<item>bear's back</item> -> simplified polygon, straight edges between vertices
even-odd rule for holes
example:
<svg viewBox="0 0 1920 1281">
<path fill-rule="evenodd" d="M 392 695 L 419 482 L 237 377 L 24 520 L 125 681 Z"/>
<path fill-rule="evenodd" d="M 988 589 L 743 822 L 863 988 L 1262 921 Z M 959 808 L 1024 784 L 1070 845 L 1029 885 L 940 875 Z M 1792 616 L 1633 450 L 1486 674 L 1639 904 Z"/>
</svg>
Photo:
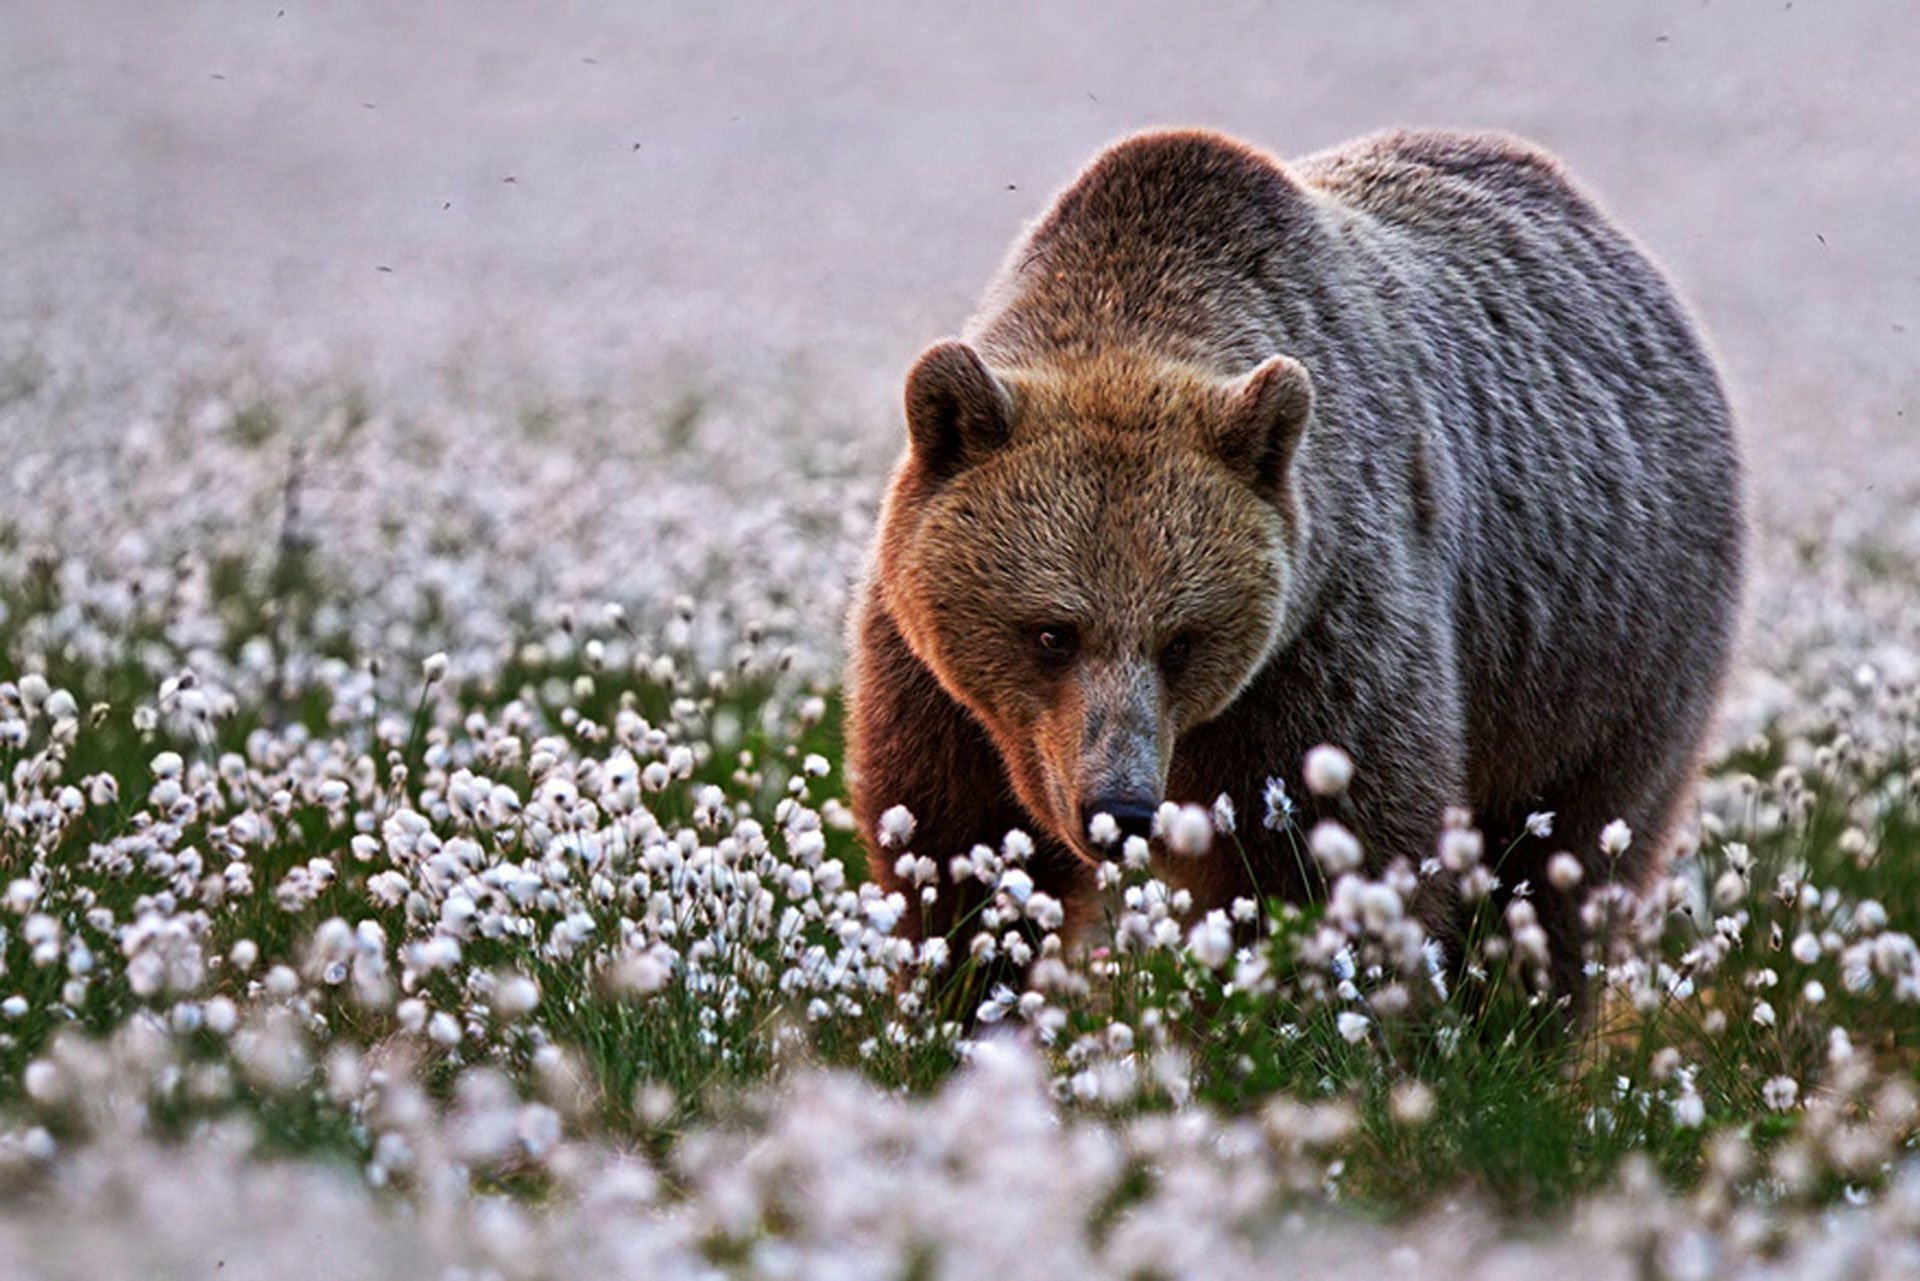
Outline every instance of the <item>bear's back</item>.
<svg viewBox="0 0 1920 1281">
<path fill-rule="evenodd" d="M 1432 469 L 1453 550 L 1450 590 L 1474 742 L 1531 745 L 1530 753 L 1476 752 L 1475 794 L 1521 794 L 1543 774 L 1577 769 L 1654 708 L 1672 708 L 1688 724 L 1711 698 L 1731 640 L 1742 568 L 1739 464 L 1730 411 L 1709 354 L 1674 290 L 1648 255 L 1570 178 L 1559 161 L 1529 144 L 1499 135 L 1406 130 L 1371 137 L 1296 163 L 1300 180 L 1355 217 L 1349 242 L 1376 263 L 1376 276 L 1395 280 L 1396 351 L 1426 407 Z"/>
<path fill-rule="evenodd" d="M 1129 347 L 1204 366 L 1256 364 L 1277 323 L 1268 286 L 1275 252 L 1317 230 L 1312 198 L 1272 156 L 1213 131 L 1177 128 L 1133 135 L 1101 151 L 1015 244 L 966 334 L 1003 363 L 1021 365 Z"/>
</svg>

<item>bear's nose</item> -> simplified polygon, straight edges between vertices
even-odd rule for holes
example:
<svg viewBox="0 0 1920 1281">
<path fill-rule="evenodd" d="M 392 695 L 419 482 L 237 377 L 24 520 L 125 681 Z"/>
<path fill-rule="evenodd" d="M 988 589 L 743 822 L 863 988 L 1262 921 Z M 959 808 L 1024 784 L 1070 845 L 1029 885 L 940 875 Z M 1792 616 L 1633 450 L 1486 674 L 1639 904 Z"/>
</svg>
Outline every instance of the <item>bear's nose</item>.
<svg viewBox="0 0 1920 1281">
<path fill-rule="evenodd" d="M 1137 797 L 1115 796 L 1101 796 L 1082 802 L 1080 815 L 1083 831 L 1089 830 L 1096 816 L 1103 814 L 1110 816 L 1116 825 L 1121 839 L 1137 836 L 1143 839 L 1150 838 L 1158 806 L 1154 801 Z M 1111 856 L 1118 857 L 1120 841 L 1114 841 L 1108 851 Z"/>
</svg>

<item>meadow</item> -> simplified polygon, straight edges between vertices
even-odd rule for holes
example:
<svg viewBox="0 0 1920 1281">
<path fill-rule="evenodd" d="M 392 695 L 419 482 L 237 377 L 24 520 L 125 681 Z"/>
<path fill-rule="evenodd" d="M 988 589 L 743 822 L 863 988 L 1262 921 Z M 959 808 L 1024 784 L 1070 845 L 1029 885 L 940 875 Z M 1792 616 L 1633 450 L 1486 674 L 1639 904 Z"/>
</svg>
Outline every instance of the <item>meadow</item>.
<svg viewBox="0 0 1920 1281">
<path fill-rule="evenodd" d="M 1059 905 L 1032 888 L 1018 831 L 957 869 L 995 890 L 972 949 L 899 936 L 915 904 L 869 886 L 844 797 L 833 650 L 794 643 L 795 620 L 835 611 L 761 570 L 705 596 L 605 598 L 543 578 L 540 553 L 631 580 L 621 548 L 582 557 L 562 527 L 578 479 L 447 465 L 470 421 L 383 417 L 354 395 L 257 401 L 196 395 L 141 427 L 149 445 L 0 524 L 0 763 L 4 776 L 0 1255 L 13 1275 L 309 1274 L 322 1235 L 326 1275 L 665 1276 L 1266 1275 L 1275 1256 L 1317 1257 L 1326 1276 L 1387 1266 L 1471 1276 L 1576 1257 L 1589 1276 L 1764 1276 L 1818 1264 L 1856 1276 L 1909 1275 L 1920 1247 L 1920 667 L 1892 636 L 1911 638 L 1909 567 L 1798 545 L 1796 574 L 1763 577 L 1760 609 L 1813 585 L 1840 605 L 1773 638 L 1782 666 L 1741 676 L 1681 854 L 1645 898 L 1603 888 L 1589 907 L 1598 1017 L 1571 1039 L 1532 992 L 1543 941 L 1526 905 L 1477 916 L 1465 967 L 1442 967 L 1403 910 L 1417 870 L 1360 875 L 1326 833 L 1294 833 L 1327 873 L 1314 900 L 1196 917 L 1140 847 L 1114 865 L 1105 927 L 1091 942 L 1061 939 Z M 1165 817 L 1177 857 L 1228 857 L 1242 824 L 1290 825 L 1291 796 L 1343 786 L 1338 759 L 1279 765 L 1265 792 Z M 1434 855 L 1484 891 L 1501 870 L 1464 815 Z M 1861 617 L 1883 619 L 1878 660 L 1837 661 Z M 906 815 L 889 815 L 884 838 L 931 881 Z M 496 430 L 538 442 L 590 428 L 526 418 Z M 687 523 L 690 561 L 738 530 Z M 488 504 L 526 510 L 531 528 L 473 524 Z M 770 511 L 813 529 L 804 486 Z M 1001 957 L 1031 964 L 1019 989 L 992 984 Z M 56 550 L 83 526 L 99 560 Z"/>
</svg>

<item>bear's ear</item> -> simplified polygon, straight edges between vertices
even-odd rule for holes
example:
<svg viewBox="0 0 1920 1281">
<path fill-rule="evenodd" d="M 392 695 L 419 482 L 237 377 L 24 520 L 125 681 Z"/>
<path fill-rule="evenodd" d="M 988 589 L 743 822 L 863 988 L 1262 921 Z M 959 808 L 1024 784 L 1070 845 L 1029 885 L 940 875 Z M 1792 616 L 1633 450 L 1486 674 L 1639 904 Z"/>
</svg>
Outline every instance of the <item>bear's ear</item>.
<svg viewBox="0 0 1920 1281">
<path fill-rule="evenodd" d="M 1224 389 L 1224 405 L 1212 432 L 1214 448 L 1220 458 L 1264 493 L 1273 493 L 1283 481 L 1313 411 L 1314 395 L 1311 378 L 1302 363 L 1284 355 L 1274 355 Z"/>
<path fill-rule="evenodd" d="M 931 345 L 918 359 L 906 379 L 905 406 L 912 451 L 919 462 L 937 479 L 945 479 L 978 462 L 1007 443 L 1012 431 L 1013 405 L 1009 392 L 970 345 L 958 340 L 944 340 Z"/>
</svg>

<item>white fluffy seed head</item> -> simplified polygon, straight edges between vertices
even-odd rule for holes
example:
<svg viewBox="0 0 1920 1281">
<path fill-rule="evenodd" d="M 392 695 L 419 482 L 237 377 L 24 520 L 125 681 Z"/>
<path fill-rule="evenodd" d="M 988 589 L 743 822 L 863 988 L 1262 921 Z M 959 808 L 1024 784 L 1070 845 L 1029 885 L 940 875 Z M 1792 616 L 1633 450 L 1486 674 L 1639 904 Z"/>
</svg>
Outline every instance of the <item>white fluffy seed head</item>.
<svg viewBox="0 0 1920 1281">
<path fill-rule="evenodd" d="M 1351 782 L 1353 767 L 1352 759 L 1342 748 L 1322 743 L 1308 751 L 1304 760 L 1303 775 L 1308 790 L 1314 795 L 1329 798 L 1343 794 Z"/>
<path fill-rule="evenodd" d="M 64 1084 L 59 1070 L 54 1063 L 46 1059 L 38 1059 L 29 1064 L 24 1074 L 23 1083 L 26 1093 L 34 1102 L 46 1105 L 58 1102 L 64 1092 Z"/>
<path fill-rule="evenodd" d="M 1211 970 L 1219 970 L 1232 958 L 1234 947 L 1232 927 L 1223 911 L 1214 910 L 1194 926 L 1188 937 L 1188 950 L 1197 962 Z"/>
<path fill-rule="evenodd" d="M 1182 805 L 1172 808 L 1172 813 L 1162 812 L 1161 835 L 1171 853 L 1186 857 L 1198 857 L 1208 853 L 1214 834 L 1213 822 L 1207 811 L 1197 805 Z"/>
<path fill-rule="evenodd" d="M 1583 870 L 1578 860 L 1570 853 L 1562 851 L 1554 853 L 1548 861 L 1546 872 L 1548 881 L 1557 891 L 1568 892 L 1575 888 L 1583 879 Z"/>
<path fill-rule="evenodd" d="M 1103 811 L 1093 815 L 1088 825 L 1088 837 L 1093 844 L 1102 848 L 1109 848 L 1120 840 L 1121 834 L 1117 821 L 1112 815 Z"/>
<path fill-rule="evenodd" d="M 1308 839 L 1309 849 L 1330 879 L 1359 870 L 1363 860 L 1363 851 L 1358 839 L 1346 828 L 1334 820 L 1323 820 L 1315 826 Z"/>
<path fill-rule="evenodd" d="M 441 651 L 430 655 L 423 661 L 422 668 L 424 679 L 429 684 L 437 683 L 445 678 L 449 669 L 449 660 L 447 655 Z"/>
<path fill-rule="evenodd" d="M 912 839 L 916 824 L 914 817 L 905 805 L 896 805 L 883 812 L 879 819 L 877 833 L 880 846 L 887 849 L 904 848 Z"/>
<path fill-rule="evenodd" d="M 1482 837 L 1478 831 L 1468 827 L 1449 827 L 1441 834 L 1439 850 L 1440 861 L 1447 870 L 1457 873 L 1464 872 L 1480 863 L 1484 850 Z"/>
<path fill-rule="evenodd" d="M 1224 834 L 1233 834 L 1237 829 L 1237 810 L 1230 795 L 1222 791 L 1216 798 L 1211 809 L 1212 822 L 1217 831 Z"/>
<path fill-rule="evenodd" d="M 1389 1096 L 1389 1110 L 1395 1121 L 1403 1126 L 1414 1126 L 1423 1125 L 1433 1117 L 1437 1106 L 1437 1099 L 1432 1089 L 1419 1080 L 1409 1079 L 1397 1083 L 1392 1089 Z"/>
<path fill-rule="evenodd" d="M 1002 855 L 1009 863 L 1022 864 L 1028 861 L 1036 850 L 1032 839 L 1024 830 L 1014 829 L 1008 832 L 1002 842 Z"/>
<path fill-rule="evenodd" d="M 1603 828 L 1600 837 L 1600 847 L 1609 857 L 1617 857 L 1629 847 L 1632 839 L 1632 832 L 1625 820 L 1615 819 Z"/>
<path fill-rule="evenodd" d="M 999 888 L 1005 892 L 1017 903 L 1025 904 L 1034 891 L 1033 881 L 1026 871 L 1016 867 L 1007 869 L 1000 877 Z"/>
<path fill-rule="evenodd" d="M 540 989 L 534 980 L 523 975 L 515 974 L 502 979 L 496 990 L 493 1005 L 496 1013 L 509 1020 L 520 1019 L 531 1013 L 539 1005 Z"/>
<path fill-rule="evenodd" d="M 22 703 L 29 712 L 37 711 L 44 703 L 51 693 L 51 688 L 46 678 L 38 673 L 29 672 L 20 677 L 17 688 Z"/>
<path fill-rule="evenodd" d="M 5 893 L 4 900 L 7 910 L 17 915 L 24 915 L 32 910 L 40 895 L 40 887 L 36 882 L 28 878 L 17 878 L 9 884 Z"/>
<path fill-rule="evenodd" d="M 1043 892 L 1036 891 L 1029 897 L 1025 908 L 1028 919 L 1045 931 L 1056 931 L 1061 928 L 1065 920 L 1064 905 L 1057 899 Z"/>
</svg>

